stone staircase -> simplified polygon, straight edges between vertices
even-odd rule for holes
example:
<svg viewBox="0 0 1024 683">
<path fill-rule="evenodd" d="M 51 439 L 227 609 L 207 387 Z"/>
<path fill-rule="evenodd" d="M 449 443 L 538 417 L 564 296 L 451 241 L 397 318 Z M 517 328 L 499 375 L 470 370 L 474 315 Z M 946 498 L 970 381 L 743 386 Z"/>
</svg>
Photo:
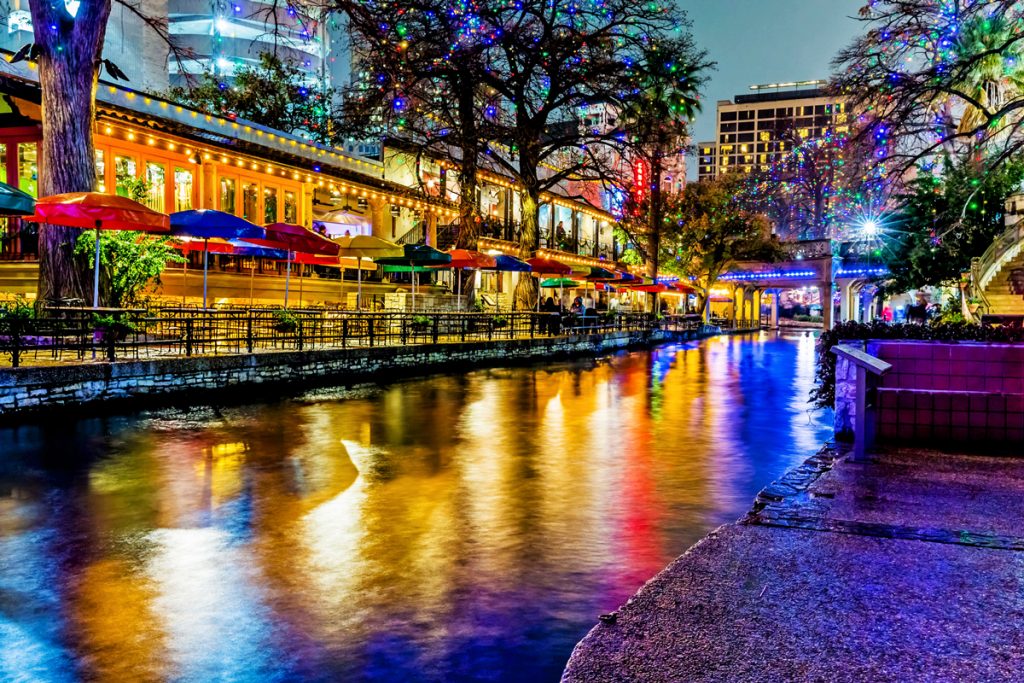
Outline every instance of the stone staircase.
<svg viewBox="0 0 1024 683">
<path fill-rule="evenodd" d="M 1001 315 L 1024 315 L 1024 250 L 1014 258 L 1002 266 L 989 283 L 984 293 L 989 305 L 987 313 Z"/>
</svg>

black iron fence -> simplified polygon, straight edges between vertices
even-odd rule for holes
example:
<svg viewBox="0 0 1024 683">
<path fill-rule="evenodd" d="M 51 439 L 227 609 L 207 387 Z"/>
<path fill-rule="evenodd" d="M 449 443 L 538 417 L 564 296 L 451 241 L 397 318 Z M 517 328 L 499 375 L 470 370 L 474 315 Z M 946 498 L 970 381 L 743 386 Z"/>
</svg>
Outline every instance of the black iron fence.
<svg viewBox="0 0 1024 683">
<path fill-rule="evenodd" d="M 584 316 L 537 312 L 479 313 L 441 312 L 420 313 L 398 312 L 365 312 L 314 309 L 310 310 L 252 309 L 205 310 L 168 308 L 95 312 L 83 308 L 51 309 L 43 317 L 0 321 L 0 354 L 6 354 L 12 366 L 108 360 L 331 349 L 592 334 L 614 331 L 650 331 L 659 323 L 653 315 L 638 313 L 602 313 Z"/>
</svg>

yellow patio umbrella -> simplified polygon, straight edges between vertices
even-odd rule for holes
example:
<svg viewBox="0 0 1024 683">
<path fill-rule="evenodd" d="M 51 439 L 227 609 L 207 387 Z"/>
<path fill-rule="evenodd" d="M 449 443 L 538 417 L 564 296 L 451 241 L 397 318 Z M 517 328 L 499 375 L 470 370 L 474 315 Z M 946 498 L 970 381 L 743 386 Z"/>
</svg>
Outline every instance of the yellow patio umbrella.
<svg viewBox="0 0 1024 683">
<path fill-rule="evenodd" d="M 339 256 L 357 258 L 357 309 L 361 308 L 361 261 L 365 258 L 371 260 L 382 258 L 402 256 L 404 252 L 403 246 L 372 235 L 356 235 L 336 238 L 332 240 L 339 245 Z"/>
</svg>

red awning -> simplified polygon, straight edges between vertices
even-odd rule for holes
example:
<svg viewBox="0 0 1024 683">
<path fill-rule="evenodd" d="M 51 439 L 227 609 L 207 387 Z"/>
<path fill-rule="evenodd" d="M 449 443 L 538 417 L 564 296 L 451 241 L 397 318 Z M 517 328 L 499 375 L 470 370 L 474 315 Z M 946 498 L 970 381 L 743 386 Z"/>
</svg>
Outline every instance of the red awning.
<svg viewBox="0 0 1024 683">
<path fill-rule="evenodd" d="M 94 192 L 76 192 L 41 197 L 37 200 L 35 214 L 24 219 L 29 221 L 87 229 L 143 231 L 157 233 L 170 232 L 170 219 L 168 215 L 154 210 L 140 203 L 118 195 Z"/>
</svg>

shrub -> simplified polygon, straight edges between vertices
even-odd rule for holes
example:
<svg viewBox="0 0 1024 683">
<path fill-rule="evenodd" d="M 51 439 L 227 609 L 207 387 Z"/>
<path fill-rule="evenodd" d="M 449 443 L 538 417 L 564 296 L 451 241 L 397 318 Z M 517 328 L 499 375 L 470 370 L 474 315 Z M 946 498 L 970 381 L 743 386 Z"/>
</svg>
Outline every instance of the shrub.
<svg viewBox="0 0 1024 683">
<path fill-rule="evenodd" d="M 496 315 L 492 317 L 492 323 L 495 328 L 502 328 L 507 326 L 509 321 L 506 317 L 500 315 Z"/>
<path fill-rule="evenodd" d="M 122 341 L 130 334 L 136 331 L 137 327 L 130 321 L 109 315 L 104 316 L 93 315 L 93 326 L 100 334 L 100 338 L 102 342 L 117 341 Z"/>
<path fill-rule="evenodd" d="M 870 339 L 889 340 L 971 341 L 990 342 L 1024 342 L 1024 330 L 1004 327 L 993 327 L 962 323 L 948 323 L 940 322 L 928 325 L 904 324 L 891 325 L 878 321 L 868 323 L 847 322 L 838 324 L 835 328 L 823 332 L 818 340 L 816 378 L 816 387 L 811 391 L 810 399 L 816 408 L 830 408 L 834 405 L 836 357 L 831 353 L 831 348 L 842 341 L 866 340 Z"/>
<path fill-rule="evenodd" d="M 279 333 L 288 334 L 296 332 L 298 328 L 298 320 L 290 311 L 286 309 L 274 311 L 275 322 L 272 328 Z"/>
<path fill-rule="evenodd" d="M 797 322 L 818 323 L 824 322 L 822 316 L 809 315 L 801 314 L 795 314 L 792 319 Z"/>
</svg>

